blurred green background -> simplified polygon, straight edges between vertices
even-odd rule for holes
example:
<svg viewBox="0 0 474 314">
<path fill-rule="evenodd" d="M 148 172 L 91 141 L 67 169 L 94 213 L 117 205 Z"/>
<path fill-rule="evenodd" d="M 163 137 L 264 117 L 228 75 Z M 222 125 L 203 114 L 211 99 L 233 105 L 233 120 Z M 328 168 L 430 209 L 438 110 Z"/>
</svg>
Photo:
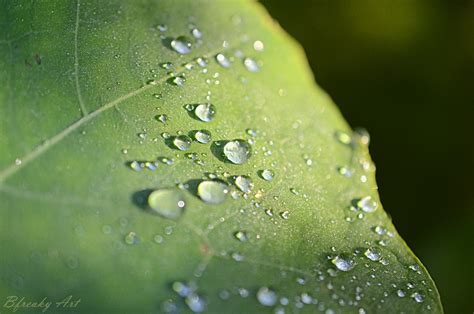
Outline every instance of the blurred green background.
<svg viewBox="0 0 474 314">
<path fill-rule="evenodd" d="M 282 27 L 301 43 L 305 50 L 317 81 L 333 98 L 350 124 L 367 128 L 372 136 L 370 149 L 377 168 L 377 178 L 384 207 L 392 217 L 395 225 L 408 244 L 429 270 L 438 286 L 446 313 L 472 313 L 474 309 L 474 194 L 472 190 L 474 151 L 473 139 L 474 95 L 474 1 L 400 0 L 305 0 L 292 1 L 260 0 Z"/>
</svg>

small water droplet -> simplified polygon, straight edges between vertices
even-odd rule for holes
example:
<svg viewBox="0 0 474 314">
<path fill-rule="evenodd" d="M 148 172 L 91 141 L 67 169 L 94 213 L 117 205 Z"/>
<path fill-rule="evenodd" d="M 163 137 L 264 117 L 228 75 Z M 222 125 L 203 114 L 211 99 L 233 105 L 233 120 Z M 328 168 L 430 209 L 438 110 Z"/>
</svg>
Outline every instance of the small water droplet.
<svg viewBox="0 0 474 314">
<path fill-rule="evenodd" d="M 339 257 L 341 256 L 335 256 L 331 261 L 336 267 L 338 269 L 346 272 L 351 270 L 355 265 L 354 261 L 350 259 Z"/>
<path fill-rule="evenodd" d="M 207 130 L 201 129 L 203 130 L 199 130 L 194 133 L 194 137 L 197 142 L 204 144 L 208 144 L 212 139 L 211 133 Z"/>
<path fill-rule="evenodd" d="M 252 190 L 253 186 L 254 186 L 250 177 L 242 175 L 240 175 L 236 177 L 234 181 L 236 186 L 243 192 L 245 193 L 249 193 Z"/>
<path fill-rule="evenodd" d="M 365 256 L 369 259 L 373 261 L 379 261 L 381 257 L 380 253 L 374 249 L 370 248 L 368 248 L 364 253 Z"/>
<path fill-rule="evenodd" d="M 170 80 L 172 84 L 173 84 L 177 86 L 183 86 L 185 84 L 186 80 L 184 76 L 177 76 L 175 77 Z"/>
<path fill-rule="evenodd" d="M 248 128 L 247 130 L 246 128 L 246 133 L 249 135 L 253 137 L 256 137 L 257 133 L 254 129 L 252 129 Z"/>
<path fill-rule="evenodd" d="M 229 68 L 231 66 L 231 62 L 229 58 L 227 58 L 224 54 L 220 53 L 215 56 L 215 57 L 218 64 L 225 68 Z"/>
<path fill-rule="evenodd" d="M 289 211 L 284 211 L 280 213 L 281 218 L 285 219 L 286 220 L 290 219 L 289 218 Z"/>
<path fill-rule="evenodd" d="M 203 181 L 198 185 L 197 192 L 198 195 L 204 202 L 212 204 L 219 204 L 225 201 L 226 197 L 228 193 L 228 189 L 227 185 L 221 182 L 217 181 Z"/>
<path fill-rule="evenodd" d="M 186 135 L 177 135 L 173 140 L 173 145 L 178 149 L 182 151 L 187 150 L 190 148 L 192 141 L 190 137 Z"/>
<path fill-rule="evenodd" d="M 195 59 L 196 62 L 199 66 L 204 68 L 205 67 L 208 65 L 208 60 L 205 58 L 203 57 L 199 57 Z"/>
<path fill-rule="evenodd" d="M 212 104 L 207 103 L 205 104 L 201 104 L 197 105 L 194 109 L 194 113 L 198 119 L 204 122 L 209 122 L 213 120 L 216 112 L 215 106 Z"/>
<path fill-rule="evenodd" d="M 253 59 L 246 57 L 243 62 L 247 70 L 251 72 L 257 72 L 261 69 L 260 68 L 257 62 Z"/>
<path fill-rule="evenodd" d="M 170 44 L 174 51 L 175 51 L 180 54 L 187 54 L 191 52 L 192 44 L 188 38 L 184 36 L 180 36 L 172 40 Z"/>
<path fill-rule="evenodd" d="M 172 219 L 176 219 L 180 217 L 183 213 L 185 209 L 186 204 L 184 196 L 179 190 L 171 189 L 160 189 L 152 192 L 148 197 L 148 204 L 151 209 L 156 213 L 161 216 L 165 218 Z"/>
<path fill-rule="evenodd" d="M 258 40 L 254 42 L 253 45 L 254 50 L 260 52 L 264 50 L 264 45 L 262 41 Z"/>
<path fill-rule="evenodd" d="M 160 67 L 162 67 L 164 69 L 169 70 L 173 68 L 173 64 L 170 62 L 163 62 L 165 63 L 160 63 Z"/>
<path fill-rule="evenodd" d="M 153 239 L 155 243 L 160 244 L 161 244 L 165 241 L 164 240 L 163 236 L 159 235 L 155 235 Z"/>
<path fill-rule="evenodd" d="M 139 171 L 143 170 L 144 167 L 144 163 L 136 161 L 132 161 L 129 165 L 130 168 L 135 171 L 139 172 Z"/>
<path fill-rule="evenodd" d="M 277 303 L 278 297 L 276 293 L 273 289 L 266 287 L 262 287 L 258 290 L 257 295 L 257 299 L 259 303 L 265 306 L 273 306 Z"/>
<path fill-rule="evenodd" d="M 200 313 L 205 311 L 207 306 L 207 304 L 203 298 L 199 295 L 195 293 L 192 293 L 186 297 L 185 301 L 190 310 L 195 313 Z"/>
<path fill-rule="evenodd" d="M 155 27 L 161 32 L 165 32 L 167 29 L 167 25 L 163 24 L 160 24 Z"/>
<path fill-rule="evenodd" d="M 268 169 L 265 169 L 260 172 L 260 175 L 264 180 L 269 181 L 273 180 L 274 176 L 274 172 L 272 170 Z"/>
<path fill-rule="evenodd" d="M 166 114 L 159 114 L 161 115 L 157 115 L 156 118 L 159 121 L 164 124 L 168 121 L 168 118 Z"/>
<path fill-rule="evenodd" d="M 244 242 L 248 240 L 248 237 L 246 232 L 244 231 L 238 231 L 234 233 L 234 237 L 238 240 L 242 242 Z"/>
<path fill-rule="evenodd" d="M 352 139 L 350 135 L 346 132 L 342 131 L 337 131 L 335 134 L 336 138 L 339 142 L 343 144 L 348 145 L 352 143 Z"/>
<path fill-rule="evenodd" d="M 397 296 L 401 298 L 405 297 L 406 295 L 406 294 L 403 290 L 399 289 L 398 291 L 397 289 Z"/>
<path fill-rule="evenodd" d="M 356 203 L 357 207 L 363 211 L 368 213 L 373 212 L 378 208 L 378 203 L 374 200 L 373 200 L 371 196 L 367 196 L 363 198 L 356 201 L 358 202 Z"/>
<path fill-rule="evenodd" d="M 233 259 L 238 262 L 242 261 L 244 260 L 244 256 L 241 254 L 237 252 L 233 252 L 231 255 L 232 259 Z"/>
<path fill-rule="evenodd" d="M 235 140 L 227 142 L 224 146 L 223 151 L 223 152 L 226 158 L 231 162 L 235 164 L 242 164 L 246 163 L 250 156 L 250 148 L 248 144 L 243 140 Z"/>
<path fill-rule="evenodd" d="M 411 297 L 418 303 L 422 303 L 424 300 L 424 296 L 417 292 L 416 292 L 411 295 Z"/>
<path fill-rule="evenodd" d="M 124 239 L 125 243 L 130 245 L 134 245 L 139 243 L 139 238 L 136 233 L 132 231 L 127 234 Z"/>
<path fill-rule="evenodd" d="M 191 31 L 192 36 L 197 39 L 203 38 L 202 37 L 203 35 L 201 31 L 197 28 L 192 28 Z"/>
<path fill-rule="evenodd" d="M 352 171 L 346 167 L 339 167 L 338 170 L 339 174 L 340 174 L 346 177 L 351 177 L 352 175 Z"/>
</svg>

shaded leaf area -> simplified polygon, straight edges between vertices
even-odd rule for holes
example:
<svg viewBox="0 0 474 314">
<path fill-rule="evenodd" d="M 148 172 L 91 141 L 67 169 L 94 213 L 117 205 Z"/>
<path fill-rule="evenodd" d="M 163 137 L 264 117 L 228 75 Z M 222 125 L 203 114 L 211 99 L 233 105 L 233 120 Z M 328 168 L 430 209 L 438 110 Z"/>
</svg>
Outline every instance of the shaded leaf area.
<svg viewBox="0 0 474 314">
<path fill-rule="evenodd" d="M 0 169 L 1 239 L 0 296 L 19 295 L 31 300 L 62 300 L 69 294 L 82 299 L 75 312 L 276 312 L 326 312 L 425 311 L 442 312 L 437 291 L 429 275 L 396 232 L 379 201 L 373 166 L 368 153 L 368 136 L 362 131 L 352 132 L 328 96 L 315 85 L 300 48 L 279 29 L 258 5 L 244 1 L 189 1 L 73 2 L 1 4 L 0 78 L 4 83 L 0 89 Z M 199 142 L 195 132 L 206 129 L 213 137 L 206 143 Z M 243 175 L 251 181 L 250 192 L 242 192 L 243 183 L 235 178 Z M 149 201 L 154 190 L 166 190 L 166 200 L 157 196 L 158 203 Z M 168 207 L 164 218 L 163 206 L 171 199 L 180 211 Z M 211 111 L 199 104 L 213 104 Z"/>
</svg>

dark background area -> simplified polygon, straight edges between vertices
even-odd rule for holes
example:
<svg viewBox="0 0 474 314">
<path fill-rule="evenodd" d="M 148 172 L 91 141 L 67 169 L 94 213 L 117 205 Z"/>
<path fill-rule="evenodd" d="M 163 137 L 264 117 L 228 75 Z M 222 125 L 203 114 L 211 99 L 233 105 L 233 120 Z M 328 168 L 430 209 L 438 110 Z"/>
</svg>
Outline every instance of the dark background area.
<svg viewBox="0 0 474 314">
<path fill-rule="evenodd" d="M 304 48 L 317 81 L 332 97 L 352 127 L 362 126 L 369 130 L 371 137 L 370 150 L 377 167 L 377 179 L 383 203 L 399 232 L 428 269 L 437 284 L 446 313 L 472 313 L 474 309 L 474 194 L 473 190 L 474 170 L 474 131 L 472 126 L 474 113 L 474 1 L 400 0 L 308 0 L 291 1 L 261 0 L 270 13 Z"/>
</svg>

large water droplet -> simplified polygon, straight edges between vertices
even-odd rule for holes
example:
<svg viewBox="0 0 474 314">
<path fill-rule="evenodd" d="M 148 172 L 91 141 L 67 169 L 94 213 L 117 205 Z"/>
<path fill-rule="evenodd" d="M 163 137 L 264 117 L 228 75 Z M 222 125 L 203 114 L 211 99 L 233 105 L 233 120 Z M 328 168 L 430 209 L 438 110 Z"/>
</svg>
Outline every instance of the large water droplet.
<svg viewBox="0 0 474 314">
<path fill-rule="evenodd" d="M 213 120 L 216 112 L 215 106 L 211 104 L 207 103 L 205 104 L 201 104 L 197 105 L 194 109 L 194 113 L 198 119 L 199 119 L 204 122 L 209 122 Z"/>
<path fill-rule="evenodd" d="M 193 293 L 186 297 L 185 301 L 190 310 L 194 312 L 195 313 L 200 313 L 205 311 L 207 306 L 207 305 L 205 301 L 202 297 L 195 293 Z"/>
<path fill-rule="evenodd" d="M 223 152 L 226 158 L 231 162 L 235 164 L 241 164 L 246 163 L 250 156 L 250 148 L 248 144 L 243 140 L 233 140 L 235 141 L 230 141 L 225 144 L 223 150 Z"/>
<path fill-rule="evenodd" d="M 252 189 L 253 188 L 253 184 L 250 177 L 241 175 L 240 175 L 235 178 L 235 184 L 239 189 L 240 190 L 245 193 L 249 193 Z"/>
<path fill-rule="evenodd" d="M 187 150 L 190 148 L 192 140 L 191 139 L 191 138 L 185 135 L 178 135 L 180 136 L 176 136 L 173 140 L 173 145 L 178 149 L 182 151 Z"/>
<path fill-rule="evenodd" d="M 335 256 L 331 261 L 339 270 L 344 271 L 350 271 L 355 265 L 354 261 L 350 259 L 343 258 L 339 256 Z"/>
<path fill-rule="evenodd" d="M 215 204 L 219 204 L 225 201 L 228 191 L 227 185 L 221 182 L 217 181 L 203 181 L 198 185 L 197 192 L 198 196 L 206 203 Z"/>
<path fill-rule="evenodd" d="M 257 295 L 257 299 L 259 303 L 265 306 L 274 306 L 276 303 L 278 298 L 276 292 L 270 288 L 266 287 L 262 287 L 258 290 Z"/>
<path fill-rule="evenodd" d="M 204 144 L 208 144 L 212 139 L 211 133 L 207 130 L 199 130 L 194 133 L 194 138 L 195 138 L 197 142 Z"/>
<path fill-rule="evenodd" d="M 172 40 L 170 44 L 174 51 L 175 51 L 180 54 L 187 54 L 191 52 L 192 44 L 187 37 L 183 36 L 180 36 Z"/>
<path fill-rule="evenodd" d="M 152 192 L 148 197 L 148 204 L 151 209 L 156 213 L 163 217 L 170 219 L 176 219 L 180 217 L 183 213 L 185 209 L 186 203 L 184 196 L 179 190 L 173 189 L 160 189 Z"/>
</svg>

